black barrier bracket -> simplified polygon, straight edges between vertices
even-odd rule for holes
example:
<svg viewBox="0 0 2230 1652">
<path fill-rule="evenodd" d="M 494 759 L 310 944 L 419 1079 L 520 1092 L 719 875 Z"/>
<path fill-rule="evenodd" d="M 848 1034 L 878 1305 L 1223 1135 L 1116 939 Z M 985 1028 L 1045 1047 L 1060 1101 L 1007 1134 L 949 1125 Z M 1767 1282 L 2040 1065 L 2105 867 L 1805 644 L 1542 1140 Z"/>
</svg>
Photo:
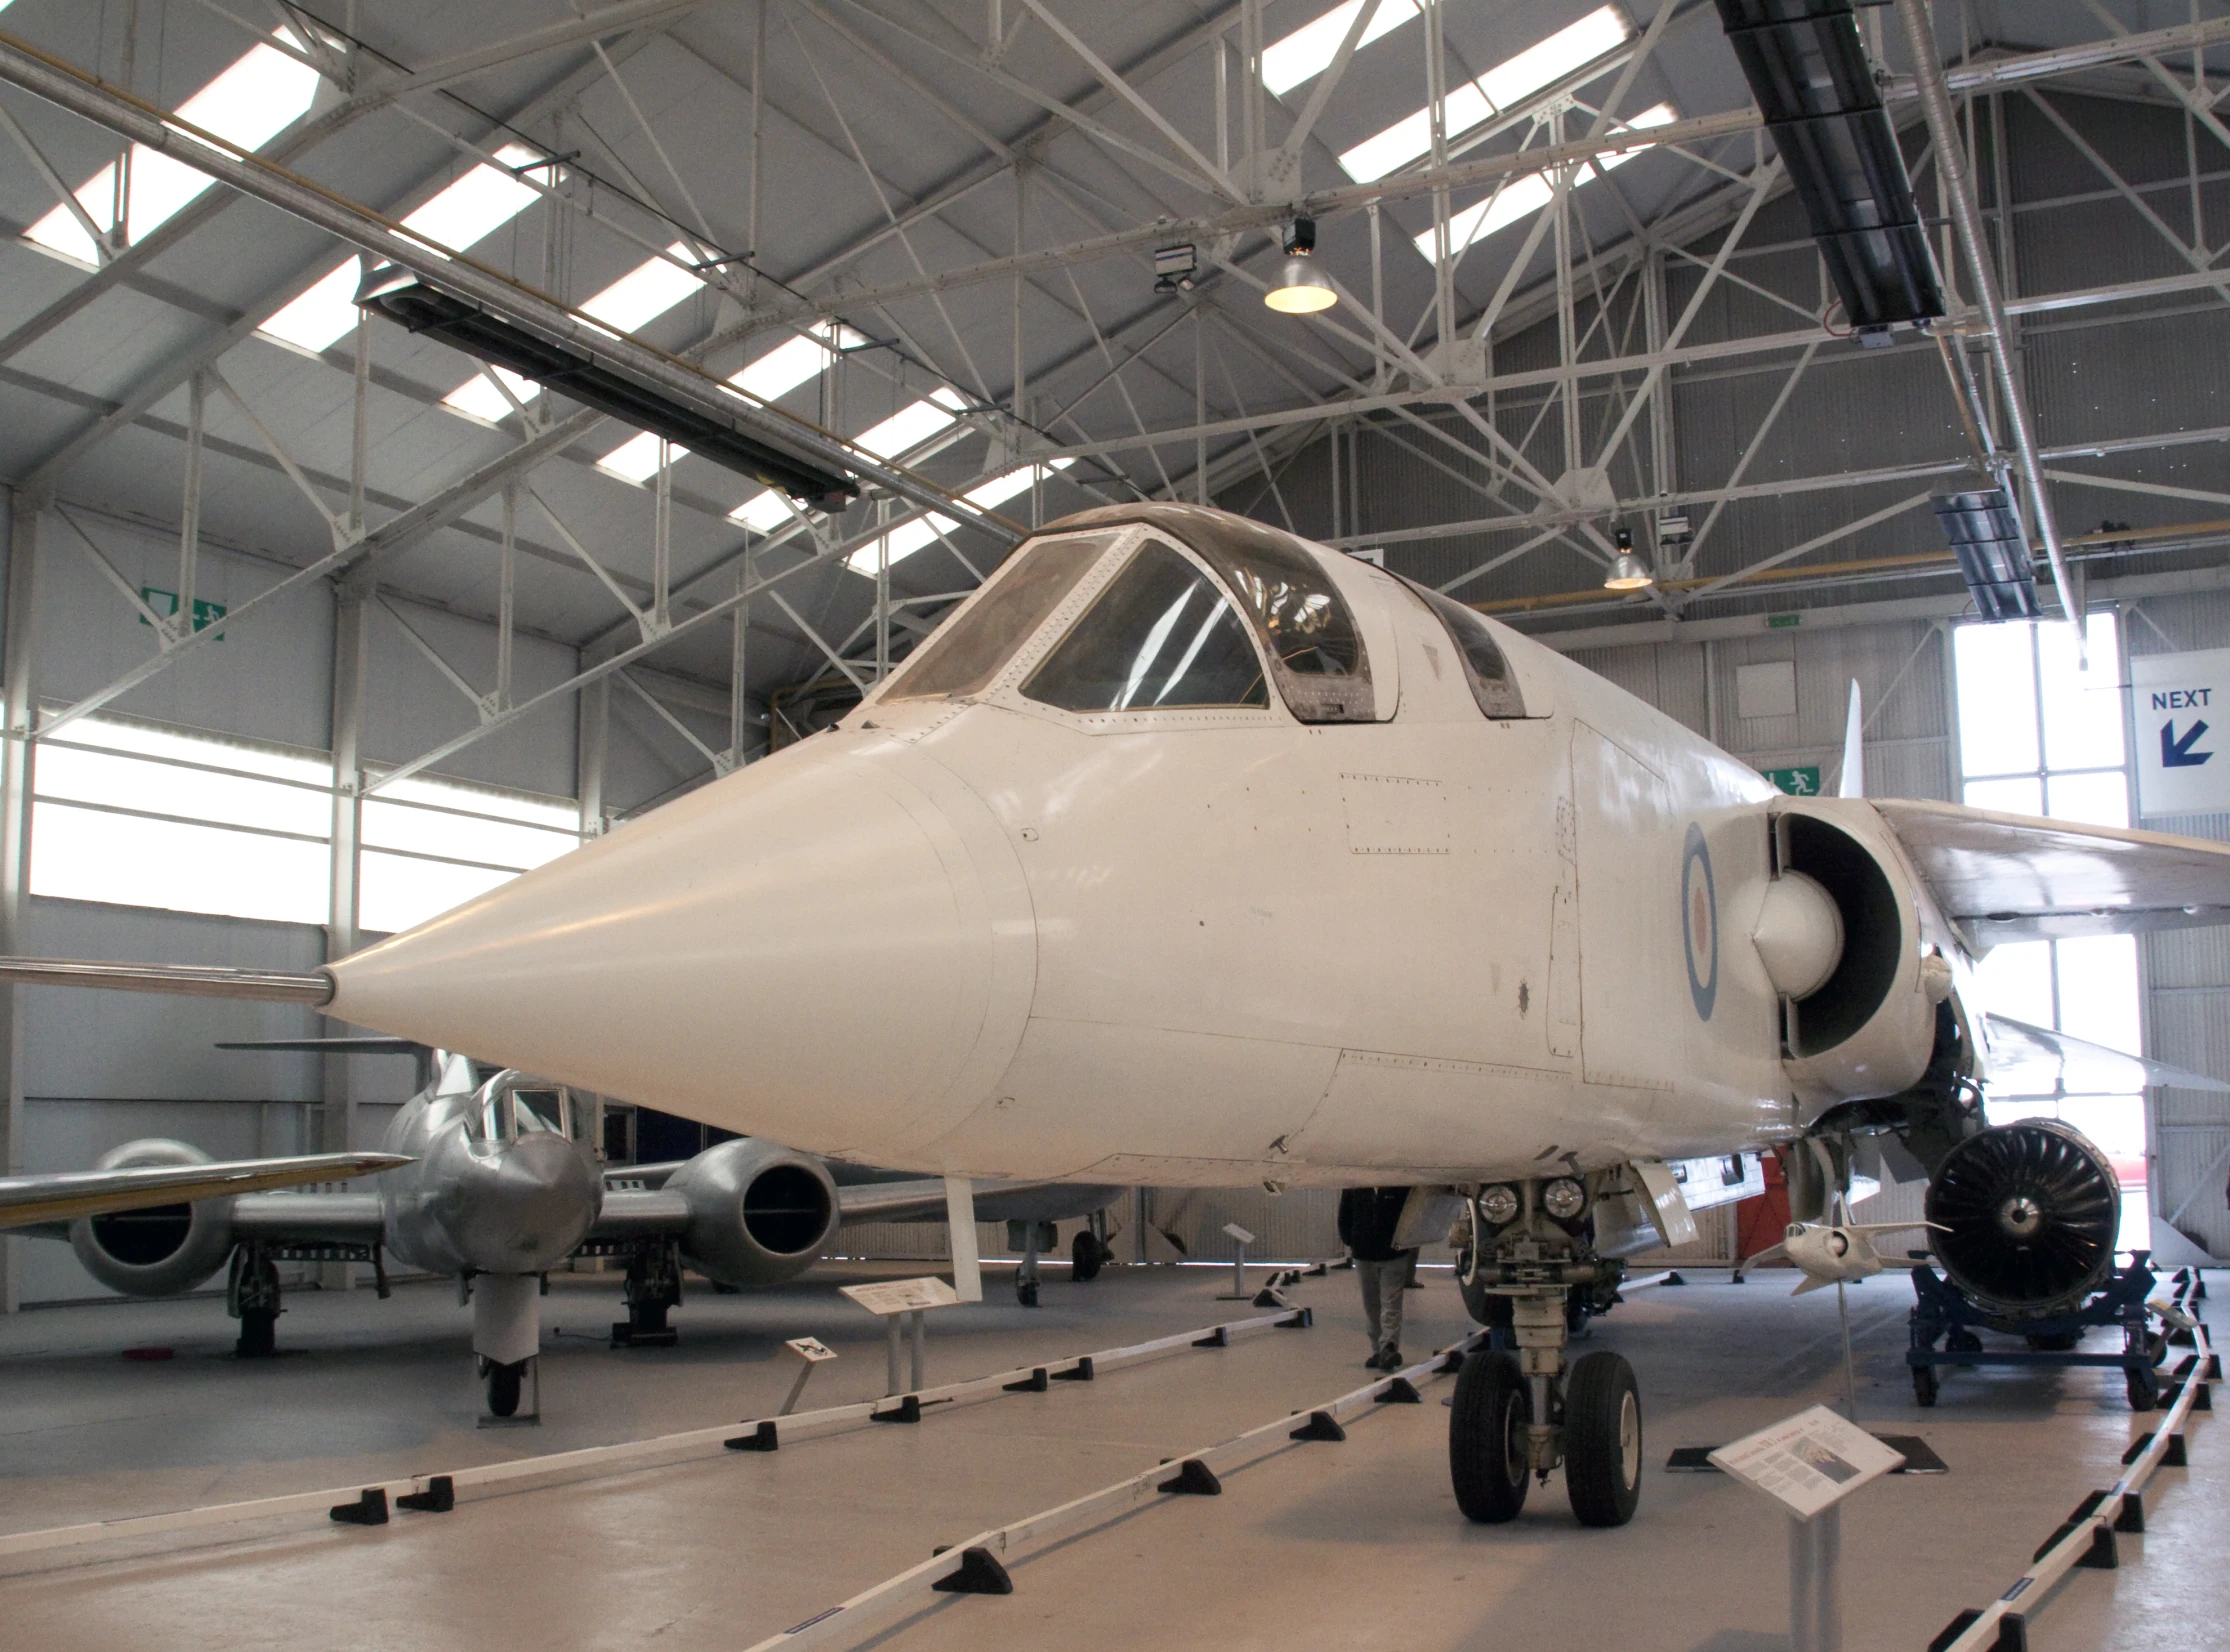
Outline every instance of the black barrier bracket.
<svg viewBox="0 0 2230 1652">
<path fill-rule="evenodd" d="M 2122 1493 L 2114 1522 L 2114 1530 L 2120 1533 L 2143 1534 L 2146 1528 L 2142 1494 L 2137 1492 Z"/>
<path fill-rule="evenodd" d="M 1183 1460 L 1177 1475 L 1159 1483 L 1158 1490 L 1163 1493 L 1189 1495 L 1216 1496 L 1222 1493 L 1221 1480 L 1198 1457 Z"/>
<path fill-rule="evenodd" d="M 1292 1431 L 1289 1437 L 1296 1441 L 1343 1442 L 1347 1437 L 1346 1432 L 1339 1422 L 1327 1411 L 1317 1410 L 1311 1413 L 1308 1422 L 1300 1428 Z"/>
<path fill-rule="evenodd" d="M 1227 1327 L 1219 1325 L 1209 1335 L 1195 1340 L 1192 1345 L 1197 1348 L 1225 1348 L 1231 1345 Z"/>
<path fill-rule="evenodd" d="M 1376 1403 L 1387 1404 L 1421 1404 L 1421 1395 L 1412 1383 L 1404 1377 L 1397 1376 L 1392 1379 L 1374 1396 Z"/>
<path fill-rule="evenodd" d="M 877 1423 L 914 1424 L 921 1420 L 921 1404 L 918 1394 L 907 1394 L 901 1398 L 899 1406 L 895 1410 L 870 1412 L 870 1419 Z"/>
<path fill-rule="evenodd" d="M 2107 1524 L 2093 1525 L 2090 1548 L 2074 1563 L 2079 1567 L 2095 1569 L 2118 1569 L 2118 1544 L 2113 1526 Z"/>
<path fill-rule="evenodd" d="M 2175 1468 L 2188 1468 L 2188 1451 L 2185 1435 L 2179 1432 L 2171 1436 L 2165 1452 L 2161 1460 L 2161 1466 Z"/>
<path fill-rule="evenodd" d="M 1982 1616 L 1981 1610 L 1973 1608 L 1962 1608 L 1950 1621 L 1928 1644 L 1927 1652 L 1943 1652 Z"/>
<path fill-rule="evenodd" d="M 738 1451 L 771 1452 L 779 1449 L 778 1426 L 773 1420 L 761 1420 L 750 1434 L 727 1439 L 723 1442 L 726 1449 Z"/>
<path fill-rule="evenodd" d="M 1299 1308 L 1289 1317 L 1276 1321 L 1276 1328 L 1293 1329 L 1310 1328 L 1313 1324 L 1313 1308 L 1306 1306 Z"/>
<path fill-rule="evenodd" d="M 1049 1387 L 1048 1369 L 1044 1367 L 1035 1367 L 1028 1378 L 1002 1385 L 1002 1391 L 1011 1393 L 1032 1392 L 1046 1392 Z"/>
<path fill-rule="evenodd" d="M 334 1506 L 328 1512 L 333 1522 L 365 1526 L 387 1525 L 389 1519 L 389 1503 L 385 1487 L 372 1487 L 363 1489 L 356 1502 Z"/>
<path fill-rule="evenodd" d="M 961 1550 L 961 1563 L 957 1569 L 932 1585 L 934 1591 L 945 1592 L 996 1595 L 1012 1595 L 1014 1587 L 1010 1574 L 997 1558 L 980 1545 Z"/>
<path fill-rule="evenodd" d="M 1049 1372 L 1050 1380 L 1076 1382 L 1091 1382 L 1095 1380 L 1094 1362 L 1090 1356 L 1081 1356 L 1071 1368 Z"/>
<path fill-rule="evenodd" d="M 395 1500 L 396 1507 L 414 1512 L 445 1513 L 452 1512 L 455 1506 L 454 1479 L 447 1475 L 439 1475 L 429 1479 L 426 1491 L 401 1494 Z"/>
</svg>

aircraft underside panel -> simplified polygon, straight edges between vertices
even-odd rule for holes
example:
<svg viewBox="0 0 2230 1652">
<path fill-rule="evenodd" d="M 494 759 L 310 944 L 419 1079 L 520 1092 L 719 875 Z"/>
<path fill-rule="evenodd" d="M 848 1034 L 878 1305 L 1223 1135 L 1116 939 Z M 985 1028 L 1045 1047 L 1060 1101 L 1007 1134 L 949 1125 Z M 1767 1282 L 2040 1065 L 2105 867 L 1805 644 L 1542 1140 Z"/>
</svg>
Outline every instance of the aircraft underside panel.
<svg viewBox="0 0 2230 1652">
<path fill-rule="evenodd" d="M 1666 782 L 1654 770 L 1586 724 L 1574 723 L 1572 751 L 1574 793 L 1580 820 L 1578 840 L 1583 1073 L 1590 1083 L 1642 1090 L 1668 1089 L 1681 1044 L 1667 1033 L 1694 1018 L 1672 989 L 1680 983 L 1680 947 L 1672 924 L 1679 915 L 1667 892 L 1678 885 L 1661 864 L 1668 843 L 1676 843 Z"/>
</svg>

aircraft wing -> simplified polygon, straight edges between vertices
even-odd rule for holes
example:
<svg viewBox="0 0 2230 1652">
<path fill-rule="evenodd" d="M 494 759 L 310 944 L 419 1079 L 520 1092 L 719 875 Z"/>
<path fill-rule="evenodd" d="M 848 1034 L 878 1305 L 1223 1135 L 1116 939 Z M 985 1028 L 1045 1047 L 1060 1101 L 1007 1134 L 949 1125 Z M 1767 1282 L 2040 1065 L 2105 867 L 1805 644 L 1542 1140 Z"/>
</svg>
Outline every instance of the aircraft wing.
<svg viewBox="0 0 2230 1652">
<path fill-rule="evenodd" d="M 688 1225 L 690 1213 L 686 1199 L 677 1191 L 613 1188 L 608 1182 L 599 1217 L 587 1236 L 593 1239 L 633 1239 L 680 1233 Z"/>
<path fill-rule="evenodd" d="M 1909 800 L 1873 801 L 1949 915 L 1980 945 L 2230 923 L 2230 844 L 2129 829 L 2004 814 L 1945 803 Z"/>
<path fill-rule="evenodd" d="M 1055 1182 L 977 1182 L 973 1194 L 978 1221 L 1054 1221 L 1088 1215 L 1109 1205 L 1121 1190 L 1110 1186 Z M 903 1180 L 858 1182 L 838 1187 L 840 1219 L 844 1222 L 942 1220 L 946 1218 L 945 1183 L 936 1177 Z"/>
<path fill-rule="evenodd" d="M 2230 1083 L 2028 1024 L 1992 1012 L 1985 1017 L 1989 1054 L 1989 1089 L 1993 1097 L 2126 1094 L 2157 1086 L 2230 1093 Z"/>
<path fill-rule="evenodd" d="M 374 1242 L 384 1237 L 382 1200 L 376 1193 L 270 1192 L 238 1199 L 232 1212 L 235 1235 L 302 1244 L 329 1242 Z"/>
<path fill-rule="evenodd" d="M 0 1178 L 0 1229 L 57 1223 L 114 1212 L 311 1183 L 352 1179 L 409 1163 L 408 1157 L 383 1153 L 342 1153 L 287 1158 L 180 1165 L 137 1166 L 101 1171 L 69 1172 Z"/>
</svg>

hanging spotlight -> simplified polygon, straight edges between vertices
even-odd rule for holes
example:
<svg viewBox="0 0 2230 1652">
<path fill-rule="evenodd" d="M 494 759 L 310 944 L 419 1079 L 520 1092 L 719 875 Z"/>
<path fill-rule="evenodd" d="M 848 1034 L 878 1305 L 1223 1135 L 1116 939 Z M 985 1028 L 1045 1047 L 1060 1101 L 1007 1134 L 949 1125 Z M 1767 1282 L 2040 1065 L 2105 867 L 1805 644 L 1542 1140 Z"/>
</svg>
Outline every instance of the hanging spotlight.
<svg viewBox="0 0 2230 1652">
<path fill-rule="evenodd" d="M 1264 303 L 1274 310 L 1290 314 L 1316 313 L 1336 305 L 1338 296 L 1328 276 L 1314 264 L 1315 224 L 1312 218 L 1295 217 L 1283 242 L 1285 260 L 1279 276 L 1264 295 Z"/>
<path fill-rule="evenodd" d="M 1606 590 L 1625 591 L 1645 589 L 1655 584 L 1655 576 L 1635 553 L 1630 532 L 1622 526 L 1614 534 L 1617 554 L 1603 583 Z"/>
</svg>

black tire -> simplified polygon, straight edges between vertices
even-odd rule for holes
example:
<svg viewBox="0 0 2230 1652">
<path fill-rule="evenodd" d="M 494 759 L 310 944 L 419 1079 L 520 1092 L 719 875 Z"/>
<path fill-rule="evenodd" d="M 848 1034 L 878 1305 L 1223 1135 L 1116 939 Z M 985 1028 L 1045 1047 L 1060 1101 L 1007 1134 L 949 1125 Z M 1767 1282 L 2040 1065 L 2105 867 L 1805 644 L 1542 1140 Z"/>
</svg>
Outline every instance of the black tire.
<svg viewBox="0 0 2230 1652">
<path fill-rule="evenodd" d="M 520 1404 L 525 1361 L 510 1363 L 488 1363 L 486 1393 L 489 1413 L 502 1419 L 515 1416 Z"/>
<path fill-rule="evenodd" d="M 275 1331 L 278 1314 L 277 1310 L 248 1308 L 241 1312 L 239 1333 L 236 1343 L 236 1357 L 244 1359 L 255 1358 L 273 1358 L 277 1355 Z"/>
<path fill-rule="evenodd" d="M 1072 1281 L 1087 1284 L 1097 1277 L 1105 1260 L 1098 1242 L 1088 1229 L 1079 1231 L 1072 1241 Z"/>
<path fill-rule="evenodd" d="M 1477 1523 L 1506 1523 L 1521 1513 L 1529 1487 L 1527 1432 L 1532 1416 L 1529 1386 L 1513 1356 L 1502 1353 L 1474 1353 L 1466 1358 L 1454 1392 L 1449 1438 L 1451 1478 L 1458 1505 L 1467 1518 Z"/>
<path fill-rule="evenodd" d="M 2048 1352 L 2071 1352 L 2079 1345 L 2080 1332 L 2062 1332 L 2045 1335 L 2028 1335 L 2025 1340 L 2030 1350 Z"/>
<path fill-rule="evenodd" d="M 2150 1412 L 2156 1408 L 2160 1392 L 2157 1372 L 2149 1366 L 2127 1371 L 2125 1388 L 2129 1407 L 2134 1412 Z"/>
<path fill-rule="evenodd" d="M 1022 1282 L 1017 1285 L 1018 1304 L 1023 1307 L 1035 1308 L 1039 1306 L 1039 1285 L 1035 1282 Z"/>
<path fill-rule="evenodd" d="M 1606 1350 L 1586 1355 L 1572 1365 L 1564 1385 L 1564 1452 L 1567 1487 L 1573 1512 L 1583 1526 L 1603 1528 L 1622 1526 L 1632 1519 L 1640 1496 L 1643 1456 L 1642 1418 L 1634 1372 L 1623 1356 Z"/>
<path fill-rule="evenodd" d="M 1940 1389 L 1940 1381 L 1935 1366 L 1912 1366 L 1911 1371 L 1916 1403 L 1922 1407 L 1932 1407 L 1936 1405 Z"/>
<path fill-rule="evenodd" d="M 1508 1328 L 1512 1325 L 1513 1300 L 1510 1296 L 1490 1294 L 1483 1286 L 1466 1278 L 1469 1268 L 1469 1255 L 1467 1250 L 1457 1255 L 1455 1272 L 1460 1294 L 1467 1312 L 1476 1324 L 1490 1328 Z"/>
</svg>

